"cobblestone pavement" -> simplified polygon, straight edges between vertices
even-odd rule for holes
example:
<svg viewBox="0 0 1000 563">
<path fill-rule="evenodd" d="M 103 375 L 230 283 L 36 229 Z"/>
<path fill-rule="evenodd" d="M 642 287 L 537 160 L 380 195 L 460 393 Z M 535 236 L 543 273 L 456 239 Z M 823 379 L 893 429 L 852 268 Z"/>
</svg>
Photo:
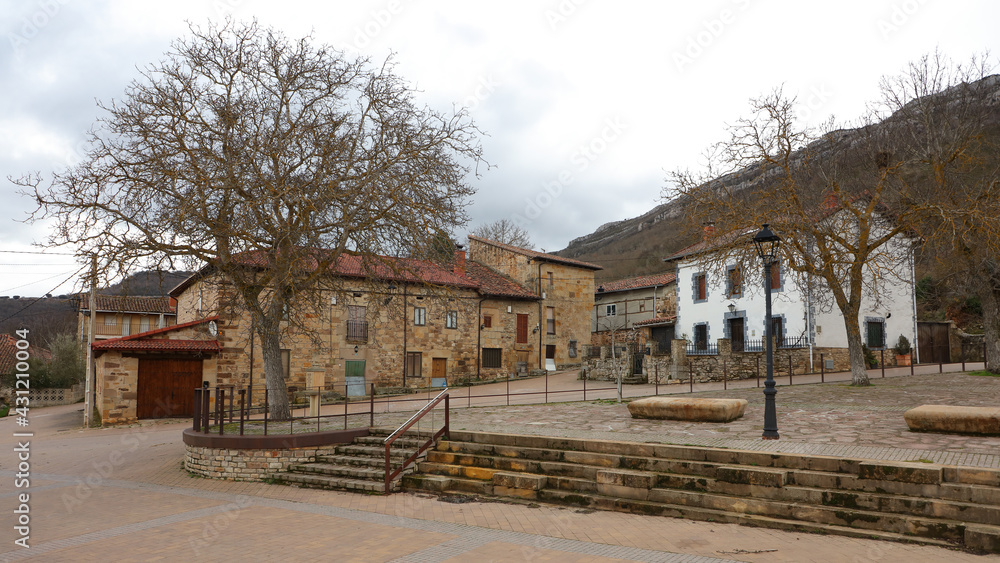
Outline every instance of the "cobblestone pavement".
<svg viewBox="0 0 1000 563">
<path fill-rule="evenodd" d="M 32 409 L 30 448 L 30 489 L 15 487 L 17 431 L 11 416 L 0 423 L 0 465 L 0 561 L 156 561 L 181 559 L 267 561 L 615 561 L 893 562 L 1000 561 L 1000 556 L 981 556 L 924 546 L 779 531 L 715 523 L 519 503 L 488 502 L 450 503 L 429 495 L 401 494 L 378 496 L 295 488 L 263 483 L 226 482 L 193 477 L 182 470 L 183 446 L 179 434 L 188 421 L 151 421 L 129 427 L 83 430 L 80 405 Z M 839 384 L 780 387 L 778 396 L 780 440 L 767 447 L 838 450 L 842 456 L 917 459 L 941 456 L 995 466 L 996 439 L 907 433 L 902 422 L 902 410 L 923 403 L 994 404 L 1000 387 L 999 379 L 947 374 L 876 380 L 872 388 L 856 389 Z M 583 403 L 453 409 L 453 427 L 500 431 L 743 447 L 758 446 L 762 404 L 757 388 L 710 392 L 712 396 L 746 397 L 751 402 L 744 419 L 722 426 L 630 420 L 624 406 L 602 400 Z M 15 546 L 19 494 L 30 493 L 30 550 Z M 383 423 L 406 416 L 391 412 L 378 415 Z M 573 384 L 555 377 L 548 382 L 554 388 Z"/>
</svg>

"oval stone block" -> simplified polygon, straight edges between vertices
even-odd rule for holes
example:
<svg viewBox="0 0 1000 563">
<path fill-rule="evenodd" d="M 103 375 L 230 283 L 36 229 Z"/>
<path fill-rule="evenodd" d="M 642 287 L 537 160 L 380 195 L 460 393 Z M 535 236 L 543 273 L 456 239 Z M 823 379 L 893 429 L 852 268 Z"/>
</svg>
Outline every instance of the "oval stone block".
<svg viewBox="0 0 1000 563">
<path fill-rule="evenodd" d="M 943 405 L 922 405 L 904 412 L 904 418 L 910 430 L 915 431 L 992 435 L 1000 435 L 1000 407 L 982 407 Z"/>
<path fill-rule="evenodd" d="M 702 398 L 672 397 L 649 397 L 632 401 L 628 405 L 628 409 L 633 418 L 676 420 L 710 422 L 728 422 L 739 418 L 743 415 L 748 402 L 744 399 L 724 399 Z"/>
</svg>

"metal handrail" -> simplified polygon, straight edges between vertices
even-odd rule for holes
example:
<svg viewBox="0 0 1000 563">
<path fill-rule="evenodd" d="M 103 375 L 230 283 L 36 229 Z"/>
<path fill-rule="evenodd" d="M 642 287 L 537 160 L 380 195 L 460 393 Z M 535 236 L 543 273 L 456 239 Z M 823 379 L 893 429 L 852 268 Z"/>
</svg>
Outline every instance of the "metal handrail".
<svg viewBox="0 0 1000 563">
<path fill-rule="evenodd" d="M 429 402 L 402 425 L 393 432 L 384 440 L 385 456 L 385 473 L 384 490 L 385 494 L 389 494 L 392 480 L 411 464 L 442 435 L 450 436 L 449 429 L 449 421 L 450 401 L 449 390 L 445 389 Z M 445 400 L 445 414 L 444 427 L 430 437 L 427 442 L 420 446 L 415 453 L 405 460 L 400 467 L 390 473 L 391 466 L 390 459 L 390 449 L 393 442 L 441 402 Z"/>
</svg>

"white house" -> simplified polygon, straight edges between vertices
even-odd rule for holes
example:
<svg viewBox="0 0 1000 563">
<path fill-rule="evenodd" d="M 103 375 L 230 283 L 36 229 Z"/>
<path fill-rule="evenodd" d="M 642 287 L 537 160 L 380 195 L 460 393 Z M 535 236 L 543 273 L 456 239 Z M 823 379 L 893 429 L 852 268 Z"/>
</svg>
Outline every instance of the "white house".
<svg viewBox="0 0 1000 563">
<path fill-rule="evenodd" d="M 763 345 L 766 307 L 763 288 L 763 265 L 758 257 L 747 264 L 745 273 L 736 263 L 726 265 L 724 274 L 718 266 L 711 272 L 705 267 L 707 256 L 724 241 L 719 238 L 708 237 L 664 260 L 676 264 L 677 290 L 676 337 L 688 340 L 696 354 L 700 349 L 709 354 L 718 339 L 729 339 L 734 352 L 760 350 Z M 779 348 L 810 348 L 810 368 L 818 369 L 819 354 L 825 351 L 827 359 L 839 355 L 846 360 L 847 336 L 844 320 L 824 281 L 818 278 L 809 278 L 788 269 L 778 260 L 772 268 L 772 321 Z M 876 283 L 871 279 L 865 280 L 872 290 L 863 300 L 858 321 L 863 342 L 873 350 L 892 348 L 901 334 L 915 347 L 916 333 L 912 243 L 901 235 L 886 245 L 885 253 L 894 255 L 905 269 L 900 275 L 883 277 Z M 755 231 L 745 233 L 748 245 Z"/>
</svg>

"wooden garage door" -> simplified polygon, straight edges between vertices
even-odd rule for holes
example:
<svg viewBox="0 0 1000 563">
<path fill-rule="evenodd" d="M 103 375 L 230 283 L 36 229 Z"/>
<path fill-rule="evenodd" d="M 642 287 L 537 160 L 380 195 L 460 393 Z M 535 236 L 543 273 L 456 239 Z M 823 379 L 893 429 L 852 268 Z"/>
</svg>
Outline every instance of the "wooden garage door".
<svg viewBox="0 0 1000 563">
<path fill-rule="evenodd" d="M 140 358 L 138 370 L 137 411 L 137 418 L 156 418 L 193 415 L 193 403 L 194 389 L 202 384 L 202 360 L 194 359 Z"/>
</svg>

